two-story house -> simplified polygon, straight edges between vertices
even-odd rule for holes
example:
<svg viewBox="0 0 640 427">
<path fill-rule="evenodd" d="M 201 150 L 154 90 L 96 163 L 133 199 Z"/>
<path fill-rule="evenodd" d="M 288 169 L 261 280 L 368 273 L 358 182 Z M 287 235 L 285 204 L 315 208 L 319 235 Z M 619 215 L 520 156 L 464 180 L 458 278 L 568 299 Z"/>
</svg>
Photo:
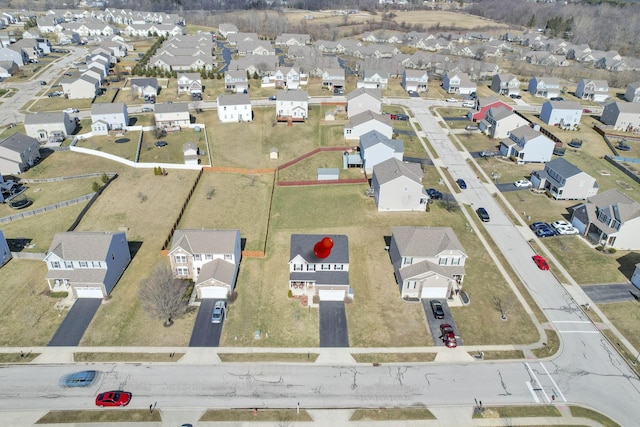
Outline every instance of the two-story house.
<svg viewBox="0 0 640 427">
<path fill-rule="evenodd" d="M 180 73 L 177 75 L 178 93 L 188 93 L 193 95 L 198 94 L 202 94 L 203 87 L 202 82 L 201 75 L 198 73 Z"/>
<path fill-rule="evenodd" d="M 382 98 L 381 91 L 378 89 L 359 88 L 347 94 L 347 117 L 350 118 L 363 112 L 367 111 L 371 111 L 378 114 L 382 113 Z"/>
<path fill-rule="evenodd" d="M 609 86 L 607 81 L 603 80 L 581 79 L 577 84 L 575 92 L 575 96 L 581 99 L 596 102 L 605 102 L 609 97 Z"/>
<path fill-rule="evenodd" d="M 61 80 L 62 89 L 65 95 L 69 99 L 94 99 L 100 92 L 100 78 L 87 74 L 68 78 Z"/>
<path fill-rule="evenodd" d="M 363 134 L 360 138 L 359 149 L 363 167 L 367 175 L 371 175 L 374 166 L 392 157 L 402 161 L 404 153 L 404 144 L 402 140 L 394 139 L 390 139 L 375 130 Z"/>
<path fill-rule="evenodd" d="M 533 188 L 543 189 L 556 200 L 584 200 L 597 194 L 599 188 L 595 178 L 594 178 L 563 158 L 559 157 L 547 162 L 543 170 L 532 171 L 531 180 Z"/>
<path fill-rule="evenodd" d="M 511 130 L 508 139 L 501 140 L 499 150 L 502 156 L 510 157 L 519 164 L 530 163 L 544 163 L 550 161 L 555 147 L 555 143 L 543 134 L 527 125 Z"/>
<path fill-rule="evenodd" d="M 541 97 L 549 99 L 554 97 L 558 97 L 560 93 L 560 82 L 558 78 L 548 77 L 534 77 L 529 80 L 528 88 L 528 92 L 532 95 L 537 97 Z"/>
<path fill-rule="evenodd" d="M 375 89 L 386 90 L 388 85 L 389 73 L 385 71 L 373 69 L 366 69 L 363 73 L 363 79 L 358 81 L 357 82 L 357 88 Z"/>
<path fill-rule="evenodd" d="M 188 103 L 163 103 L 155 106 L 155 124 L 157 128 L 165 129 L 168 128 L 179 128 L 190 124 L 190 116 Z"/>
<path fill-rule="evenodd" d="M 25 132 L 28 136 L 36 139 L 40 142 L 62 142 L 66 137 L 74 132 L 76 128 L 75 120 L 70 117 L 66 112 L 42 112 L 25 114 L 24 122 Z"/>
<path fill-rule="evenodd" d="M 195 284 L 195 288 L 198 298 L 203 299 L 208 298 L 227 299 L 235 287 L 241 258 L 241 242 L 239 230 L 191 229 L 177 229 L 174 234 L 171 248 L 168 253 L 173 273 L 178 278 L 192 280 Z"/>
<path fill-rule="evenodd" d="M 340 91 L 341 90 L 343 91 L 345 87 L 345 70 L 341 68 L 328 68 L 322 71 L 322 88 L 326 88 L 332 91 L 336 90 Z"/>
<path fill-rule="evenodd" d="M 110 130 L 119 131 L 126 129 L 129 124 L 129 119 L 127 105 L 121 102 L 115 103 L 93 103 L 91 109 L 91 117 L 92 123 L 91 127 L 93 135 L 107 135 Z"/>
<path fill-rule="evenodd" d="M 301 82 L 301 76 L 299 71 L 294 67 L 279 67 L 276 71 L 273 77 L 275 83 L 275 87 L 279 89 L 283 89 L 284 88 L 293 90 L 297 90 L 300 86 Z"/>
<path fill-rule="evenodd" d="M 572 225 L 578 229 L 582 235 L 592 243 L 620 250 L 640 250 L 640 211 L 640 203 L 615 189 L 610 189 L 587 199 L 586 202 L 574 208 L 571 219 Z"/>
<path fill-rule="evenodd" d="M 154 103 L 158 93 L 159 86 L 157 78 L 132 78 L 130 81 L 130 89 L 133 95 L 133 96 L 140 97 L 150 102 Z"/>
<path fill-rule="evenodd" d="M 628 84 L 625 93 L 624 97 L 626 101 L 634 103 L 640 103 L 640 80 L 639 82 L 635 82 Z"/>
<path fill-rule="evenodd" d="M 446 72 L 444 76 L 442 86 L 444 90 L 448 93 L 454 94 L 469 95 L 477 91 L 477 87 L 475 83 L 472 82 L 468 74 L 461 72 Z"/>
<path fill-rule="evenodd" d="M 371 184 L 377 209 L 379 211 L 426 211 L 427 202 L 429 198 L 422 183 L 423 172 L 420 164 L 416 163 L 403 162 L 394 157 L 392 157 L 373 166 L 373 175 Z"/>
<path fill-rule="evenodd" d="M 225 123 L 251 122 L 253 117 L 252 112 L 251 100 L 248 94 L 240 93 L 236 93 L 234 94 L 223 94 L 218 96 L 217 101 L 217 111 L 220 122 Z"/>
<path fill-rule="evenodd" d="M 371 131 L 377 131 L 385 137 L 391 140 L 393 133 L 393 127 L 390 119 L 388 115 L 378 114 L 368 110 L 366 110 L 350 118 L 349 123 L 345 125 L 343 130 L 345 140 L 359 140 L 361 136 Z"/>
<path fill-rule="evenodd" d="M 32 137 L 18 133 L 17 132 L 0 142 L 0 170 L 4 175 L 13 174 L 18 174 L 27 170 L 38 162 L 41 157 L 40 153 L 38 140 Z"/>
<path fill-rule="evenodd" d="M 426 71 L 422 70 L 405 69 L 403 72 L 401 86 L 407 91 L 411 91 L 420 93 L 422 92 L 426 92 L 428 88 L 428 75 Z"/>
<path fill-rule="evenodd" d="M 311 234 L 292 234 L 290 244 L 289 273 L 289 281 L 288 286 L 293 296 L 308 296 L 314 305 L 315 301 L 345 301 L 348 297 L 351 301 L 354 296 L 349 279 L 349 252 L 348 237 L 344 235 L 329 234 L 325 235 Z"/>
<path fill-rule="evenodd" d="M 484 119 L 479 122 L 478 126 L 479 130 L 487 134 L 495 139 L 507 138 L 511 131 L 517 128 L 528 124 L 527 120 L 516 114 L 511 110 L 503 106 L 499 106 L 497 107 L 489 108 L 486 113 Z"/>
<path fill-rule="evenodd" d="M 110 294 L 127 267 L 131 259 L 128 243 L 124 232 L 62 232 L 55 235 L 44 260 L 48 269 L 46 280 L 51 291 L 71 291 L 76 298 L 105 298 Z"/>
<path fill-rule="evenodd" d="M 230 70 L 225 72 L 224 81 L 225 79 L 225 87 L 226 91 L 237 93 L 246 93 L 249 88 L 249 83 L 248 81 L 247 72 L 243 70 Z"/>
<path fill-rule="evenodd" d="M 600 120 L 606 125 L 613 127 L 613 129 L 625 132 L 637 132 L 640 128 L 640 103 L 621 102 L 615 101 L 606 104 L 601 115 Z"/>
<path fill-rule="evenodd" d="M 467 115 L 467 117 L 475 122 L 479 122 L 483 120 L 486 116 L 487 112 L 492 108 L 502 107 L 512 112 L 513 107 L 498 99 L 494 97 L 484 97 L 476 99 L 474 108 L 470 109 Z"/>
<path fill-rule="evenodd" d="M 550 125 L 559 127 L 565 130 L 575 130 L 579 127 L 583 111 L 582 107 L 578 102 L 572 101 L 547 101 L 541 106 L 540 120 Z"/>
<path fill-rule="evenodd" d="M 279 121 L 297 121 L 304 122 L 308 116 L 308 105 L 309 97 L 307 91 L 297 90 L 282 90 L 277 92 L 276 99 L 276 119 Z"/>
<path fill-rule="evenodd" d="M 520 81 L 515 75 L 511 74 L 495 74 L 492 79 L 492 82 L 490 88 L 495 92 L 500 95 L 504 95 L 508 96 L 520 94 Z"/>
<path fill-rule="evenodd" d="M 392 235 L 389 249 L 389 253 L 394 270 L 396 282 L 400 290 L 400 296 L 404 299 L 438 299 L 450 298 L 461 289 L 465 273 L 465 262 L 468 257 L 461 243 L 451 227 L 429 227 L 397 226 L 392 228 Z"/>
</svg>

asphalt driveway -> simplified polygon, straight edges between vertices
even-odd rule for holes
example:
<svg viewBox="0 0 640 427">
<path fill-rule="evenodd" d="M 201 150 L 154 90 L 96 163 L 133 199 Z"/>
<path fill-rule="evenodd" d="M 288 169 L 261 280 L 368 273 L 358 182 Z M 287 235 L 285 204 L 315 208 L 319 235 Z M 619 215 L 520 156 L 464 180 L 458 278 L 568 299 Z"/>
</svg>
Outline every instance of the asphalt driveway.
<svg viewBox="0 0 640 427">
<path fill-rule="evenodd" d="M 191 338 L 189 343 L 189 347 L 218 347 L 221 335 L 223 325 L 226 319 L 226 314 L 221 323 L 211 323 L 211 317 L 216 299 L 203 299 L 201 302 L 196 319 Z"/>
<path fill-rule="evenodd" d="M 585 292 L 596 304 L 603 303 L 623 302 L 640 298 L 640 289 L 629 283 L 625 283 L 623 284 L 603 284 L 582 286 L 582 288 Z"/>
<path fill-rule="evenodd" d="M 338 301 L 321 301 L 319 305 L 320 323 L 319 327 L 320 341 L 320 347 L 349 347 L 348 332 L 345 307 L 344 302 Z"/>
<path fill-rule="evenodd" d="M 74 303 L 56 332 L 48 344 L 48 346 L 78 346 L 83 335 L 102 302 L 102 298 L 79 298 Z"/>
<path fill-rule="evenodd" d="M 444 319 L 436 319 L 433 314 L 430 303 L 433 299 L 422 299 L 421 301 L 429 325 L 429 329 L 435 346 L 444 346 L 443 340 L 441 339 L 440 324 L 447 324 L 451 325 L 455 332 L 458 346 L 463 345 L 463 340 L 458 336 L 457 327 L 447 303 L 446 299 L 436 299 L 442 303 L 444 314 Z"/>
</svg>

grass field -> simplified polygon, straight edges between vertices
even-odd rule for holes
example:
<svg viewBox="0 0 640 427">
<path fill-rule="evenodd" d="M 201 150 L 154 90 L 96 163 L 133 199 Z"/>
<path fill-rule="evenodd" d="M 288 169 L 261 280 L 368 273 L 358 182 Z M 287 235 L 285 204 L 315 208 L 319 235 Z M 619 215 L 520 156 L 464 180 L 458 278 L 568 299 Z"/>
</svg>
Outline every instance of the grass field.
<svg viewBox="0 0 640 427">
<path fill-rule="evenodd" d="M 119 136 L 109 135 L 98 135 L 85 139 L 79 139 L 76 144 L 76 146 L 105 152 L 134 162 L 136 153 L 138 141 L 140 136 L 140 131 L 129 131 Z"/>
</svg>

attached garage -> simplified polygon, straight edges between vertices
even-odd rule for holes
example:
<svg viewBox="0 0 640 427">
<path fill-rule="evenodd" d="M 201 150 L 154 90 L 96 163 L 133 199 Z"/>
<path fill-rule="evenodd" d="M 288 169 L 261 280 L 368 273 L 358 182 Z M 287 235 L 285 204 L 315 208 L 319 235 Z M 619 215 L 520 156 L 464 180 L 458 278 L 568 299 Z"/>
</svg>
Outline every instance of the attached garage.
<svg viewBox="0 0 640 427">
<path fill-rule="evenodd" d="M 203 299 L 227 299 L 228 295 L 228 290 L 226 287 L 218 286 L 205 286 L 197 288 L 198 298 Z"/>
<path fill-rule="evenodd" d="M 343 288 L 343 290 L 319 290 L 319 295 L 320 301 L 344 301 L 346 296 L 346 292 Z"/>
<path fill-rule="evenodd" d="M 422 287 L 421 298 L 424 299 L 442 299 L 447 298 L 448 294 L 448 287 Z"/>
<path fill-rule="evenodd" d="M 75 294 L 77 298 L 103 298 L 104 296 L 102 287 L 74 287 Z"/>
</svg>

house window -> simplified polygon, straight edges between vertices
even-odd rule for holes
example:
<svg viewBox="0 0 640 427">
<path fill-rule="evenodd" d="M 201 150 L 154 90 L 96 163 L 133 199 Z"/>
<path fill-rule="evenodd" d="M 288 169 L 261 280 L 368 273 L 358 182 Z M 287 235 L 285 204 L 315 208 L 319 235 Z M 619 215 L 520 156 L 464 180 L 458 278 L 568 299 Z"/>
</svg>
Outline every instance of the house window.
<svg viewBox="0 0 640 427">
<path fill-rule="evenodd" d="M 344 269 L 344 265 L 342 264 L 334 264 L 334 270 L 341 271 L 345 270 Z"/>
<path fill-rule="evenodd" d="M 331 268 L 330 264 L 321 264 L 321 270 L 331 270 Z"/>
<path fill-rule="evenodd" d="M 350 135 L 352 132 L 351 133 L 352 130 L 351 129 L 347 129 L 346 132 L 346 134 Z"/>
<path fill-rule="evenodd" d="M 92 267 L 95 268 L 100 268 L 101 266 L 101 262 L 97 261 L 92 261 Z"/>
<path fill-rule="evenodd" d="M 208 260 L 212 260 L 213 258 L 213 254 L 205 254 L 205 259 Z"/>
<path fill-rule="evenodd" d="M 303 265 L 301 264 L 294 264 L 293 266 L 293 270 L 296 271 L 303 271 Z"/>
<path fill-rule="evenodd" d="M 409 289 L 416 289 L 416 284 L 418 284 L 414 281 L 409 281 L 408 283 L 407 281 L 407 285 L 406 288 Z"/>
<path fill-rule="evenodd" d="M 194 260 L 199 261 L 201 260 L 201 254 L 194 254 L 193 257 L 194 255 Z"/>
<path fill-rule="evenodd" d="M 411 257 L 407 257 L 403 258 L 403 264 L 406 265 L 411 265 L 413 262 L 413 258 Z"/>
<path fill-rule="evenodd" d="M 79 267 L 82 268 L 87 268 L 88 266 L 88 262 L 84 261 L 79 261 Z"/>
<path fill-rule="evenodd" d="M 224 260 L 227 261 L 231 261 L 232 259 L 232 255 L 230 254 L 224 254 Z"/>
<path fill-rule="evenodd" d="M 448 263 L 448 259 L 446 258 L 439 258 L 439 265 L 447 265 Z"/>
<path fill-rule="evenodd" d="M 316 265 L 314 264 L 307 264 L 306 266 L 306 270 L 309 271 L 315 271 L 316 269 Z"/>
<path fill-rule="evenodd" d="M 188 274 L 188 268 L 186 267 L 177 267 L 176 271 L 177 275 L 182 276 L 187 276 Z"/>
<path fill-rule="evenodd" d="M 187 262 L 186 257 L 186 255 L 175 255 L 174 258 L 176 263 L 185 263 Z"/>
<path fill-rule="evenodd" d="M 58 261 L 51 261 L 51 265 L 50 263 L 52 269 L 59 269 L 60 267 L 60 262 Z"/>
<path fill-rule="evenodd" d="M 461 261 L 461 258 L 459 257 L 453 257 L 452 260 L 451 265 L 460 265 Z"/>
<path fill-rule="evenodd" d="M 64 264 L 65 268 L 69 268 L 69 269 L 73 268 L 73 262 L 69 261 L 64 261 Z"/>
</svg>

